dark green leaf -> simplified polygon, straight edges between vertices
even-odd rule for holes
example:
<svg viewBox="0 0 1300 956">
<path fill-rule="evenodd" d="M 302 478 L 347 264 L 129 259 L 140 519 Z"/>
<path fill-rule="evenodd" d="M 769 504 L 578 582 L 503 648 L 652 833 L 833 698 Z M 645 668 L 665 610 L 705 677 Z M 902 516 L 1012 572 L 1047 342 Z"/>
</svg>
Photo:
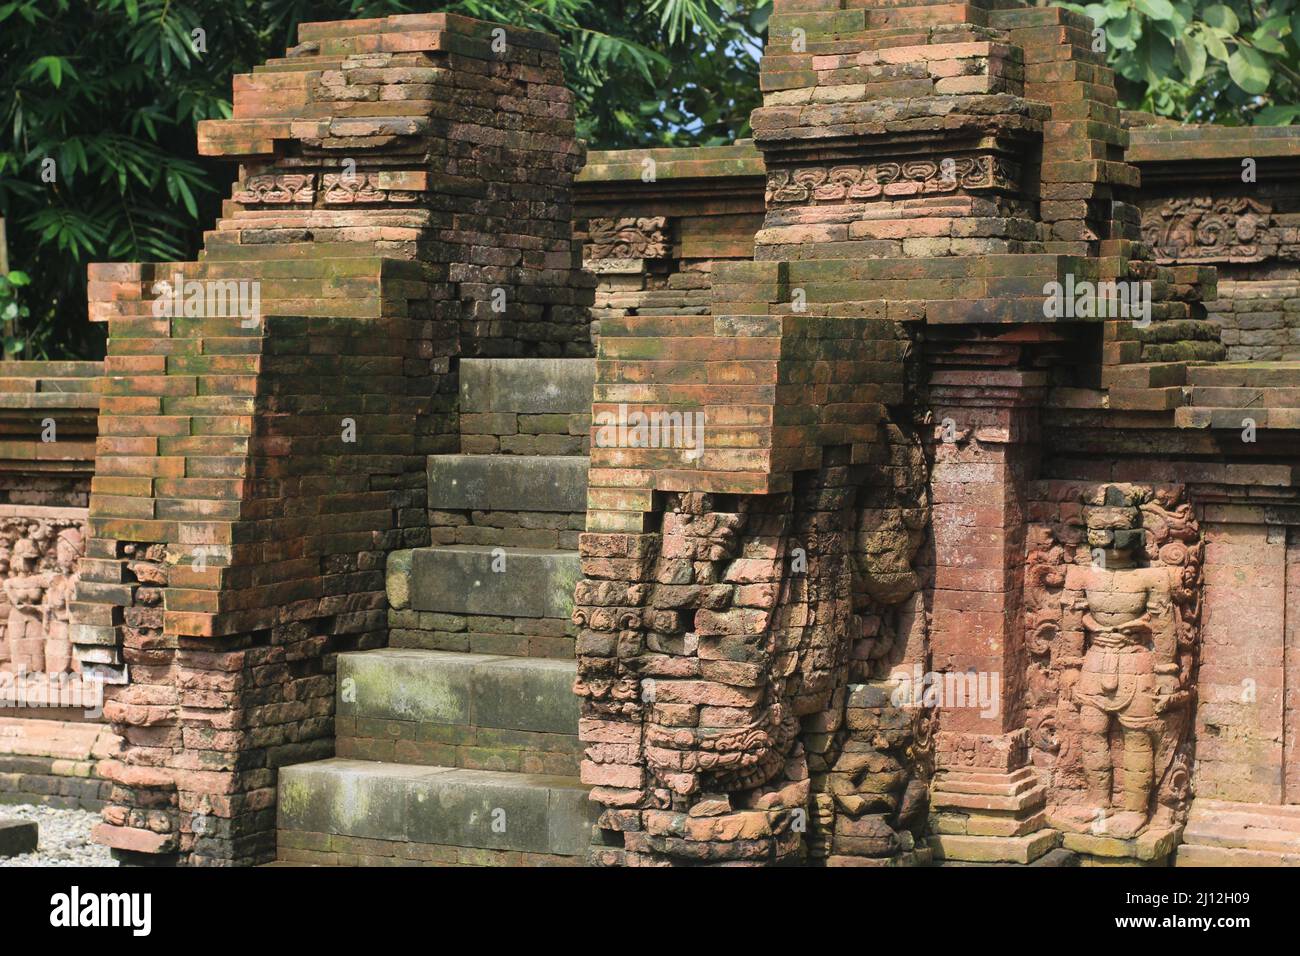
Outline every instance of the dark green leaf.
<svg viewBox="0 0 1300 956">
<path fill-rule="evenodd" d="M 1187 83 L 1194 84 L 1198 82 L 1204 74 L 1207 61 L 1206 48 L 1194 34 L 1188 34 L 1175 43 L 1175 54 L 1180 69 Z"/>
<path fill-rule="evenodd" d="M 1170 0 L 1134 0 L 1134 5 L 1141 13 L 1154 20 L 1160 21 L 1169 20 L 1174 17 L 1174 9 Z"/>
<path fill-rule="evenodd" d="M 1240 23 L 1235 12 L 1227 6 L 1222 4 L 1215 4 L 1206 8 L 1202 15 L 1203 21 L 1228 35 L 1235 35 L 1240 28 Z"/>
<path fill-rule="evenodd" d="M 1266 59 L 1254 50 L 1240 45 L 1231 55 L 1228 62 L 1229 73 L 1238 87 L 1247 93 L 1257 95 L 1266 92 L 1272 79 L 1272 71 Z"/>
</svg>

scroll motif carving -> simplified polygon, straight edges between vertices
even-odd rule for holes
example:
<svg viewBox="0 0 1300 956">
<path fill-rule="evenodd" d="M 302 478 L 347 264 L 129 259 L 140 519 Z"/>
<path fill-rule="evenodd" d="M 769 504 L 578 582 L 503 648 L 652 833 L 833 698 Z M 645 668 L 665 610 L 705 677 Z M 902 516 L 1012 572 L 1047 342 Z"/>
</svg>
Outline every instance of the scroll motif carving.
<svg viewBox="0 0 1300 956">
<path fill-rule="evenodd" d="M 1270 255 L 1264 247 L 1276 243 L 1270 236 L 1272 211 L 1269 205 L 1252 198 L 1177 197 L 1145 210 L 1142 219 L 1143 239 L 1152 246 L 1159 261 L 1217 261 L 1244 262 L 1261 261 Z"/>
<path fill-rule="evenodd" d="M 666 235 L 667 217 L 643 217 L 639 218 L 594 218 L 589 221 L 589 234 L 583 257 L 590 260 L 619 259 L 660 259 L 669 257 L 669 245 Z"/>
<path fill-rule="evenodd" d="M 952 193 L 961 190 L 1012 190 L 1021 176 L 1018 164 L 998 156 L 986 155 L 968 155 L 929 159 L 771 171 L 768 177 L 766 200 L 769 205 L 779 205 L 866 200 L 887 196 Z"/>
<path fill-rule="evenodd" d="M 418 193 L 406 190 L 379 189 L 379 175 L 375 173 L 363 173 L 359 172 L 350 174 L 328 173 L 322 175 L 322 186 L 325 205 L 350 205 L 364 203 L 412 203 L 418 199 Z"/>
<path fill-rule="evenodd" d="M 233 201 L 244 204 L 279 205 L 301 203 L 312 203 L 315 196 L 315 174 L 262 174 L 248 177 L 234 193 Z"/>
<path fill-rule="evenodd" d="M 1026 567 L 1027 725 L 1034 763 L 1050 775 L 1049 810 L 1056 827 L 1125 839 L 1149 830 L 1165 830 L 1183 823 L 1190 795 L 1191 729 L 1199 635 L 1203 545 L 1196 520 L 1180 489 L 1111 484 L 1072 494 L 1061 505 L 1057 522 L 1030 527 Z"/>
</svg>

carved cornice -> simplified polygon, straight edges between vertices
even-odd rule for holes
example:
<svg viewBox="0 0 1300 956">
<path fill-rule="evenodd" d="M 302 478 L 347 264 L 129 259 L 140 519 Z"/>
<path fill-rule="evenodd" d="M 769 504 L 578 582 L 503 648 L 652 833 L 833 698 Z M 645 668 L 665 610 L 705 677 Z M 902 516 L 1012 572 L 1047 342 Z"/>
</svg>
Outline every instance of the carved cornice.
<svg viewBox="0 0 1300 956">
<path fill-rule="evenodd" d="M 1273 212 L 1269 204 L 1247 197 L 1224 197 L 1197 196 L 1169 198 L 1144 210 L 1142 218 L 1143 239 L 1152 246 L 1159 262 L 1258 262 L 1275 255 L 1277 246 L 1283 239 L 1273 222 Z"/>
<path fill-rule="evenodd" d="M 965 155 L 928 159 L 914 159 L 897 162 L 888 161 L 847 165 L 806 167 L 792 170 L 775 170 L 768 173 L 767 198 L 768 205 L 778 205 L 867 200 L 883 197 L 941 194 L 967 190 L 1016 190 L 1021 168 L 1013 161 L 995 155 Z"/>
<path fill-rule="evenodd" d="M 314 201 L 316 178 L 314 174 L 261 174 L 248 177 L 234 194 L 233 200 L 241 204 L 280 205 L 303 203 L 310 204 Z"/>
<path fill-rule="evenodd" d="M 322 175 L 322 186 L 325 205 L 330 206 L 366 203 L 411 203 L 417 200 L 419 194 L 408 190 L 397 190 L 380 188 L 380 173 L 356 173 L 350 174 L 328 173 Z"/>
<path fill-rule="evenodd" d="M 614 259 L 661 259 L 670 257 L 670 248 L 666 235 L 667 217 L 630 218 L 594 218 L 589 221 L 589 235 L 584 251 L 584 258 L 591 260 Z"/>
</svg>

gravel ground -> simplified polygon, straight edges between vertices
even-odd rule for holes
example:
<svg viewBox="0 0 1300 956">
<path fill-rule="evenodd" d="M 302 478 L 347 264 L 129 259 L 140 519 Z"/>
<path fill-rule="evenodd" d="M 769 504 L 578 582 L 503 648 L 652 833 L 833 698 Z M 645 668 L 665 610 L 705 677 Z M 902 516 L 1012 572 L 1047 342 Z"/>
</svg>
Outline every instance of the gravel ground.
<svg viewBox="0 0 1300 956">
<path fill-rule="evenodd" d="M 39 824 L 39 843 L 37 852 L 11 857 L 0 857 L 0 867 L 48 866 L 57 867 L 89 866 L 102 867 L 116 866 L 108 848 L 92 842 L 90 836 L 92 828 L 100 819 L 99 813 L 73 809 L 58 809 L 44 806 L 23 804 L 13 805 L 0 804 L 0 819 L 34 821 Z"/>
</svg>

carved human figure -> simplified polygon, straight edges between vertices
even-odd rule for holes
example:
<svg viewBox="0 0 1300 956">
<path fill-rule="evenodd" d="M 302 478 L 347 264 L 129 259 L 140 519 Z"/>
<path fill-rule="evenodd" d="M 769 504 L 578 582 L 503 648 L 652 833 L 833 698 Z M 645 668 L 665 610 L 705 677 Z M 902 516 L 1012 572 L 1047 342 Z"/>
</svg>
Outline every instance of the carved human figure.
<svg viewBox="0 0 1300 956">
<path fill-rule="evenodd" d="M 70 634 L 70 604 L 75 593 L 77 565 L 84 549 L 83 537 L 77 528 L 64 528 L 56 538 L 56 573 L 52 576 L 45 594 L 44 605 L 46 627 L 45 644 L 45 667 L 50 674 L 80 671 L 79 663 L 72 653 Z"/>
<path fill-rule="evenodd" d="M 0 670 L 9 671 L 14 669 L 11 659 L 11 655 L 7 633 L 8 599 L 0 588 Z M 7 542 L 0 540 L 0 582 L 9 576 L 11 552 Z"/>
<path fill-rule="evenodd" d="M 1165 566 L 1141 566 L 1137 557 L 1144 554 L 1142 518 L 1136 489 L 1114 485 L 1105 487 L 1085 510 L 1088 543 L 1094 557 L 1090 564 L 1071 568 L 1065 583 L 1066 594 L 1083 593 L 1087 605 L 1082 618 L 1087 640 L 1086 653 L 1072 694 L 1079 707 L 1081 757 L 1087 785 L 1087 802 L 1061 809 L 1060 819 L 1078 829 L 1121 838 L 1136 836 L 1150 820 L 1155 754 L 1168 710 L 1181 701 L 1177 655 L 1177 628 L 1172 596 L 1174 582 Z M 1122 763 L 1112 757 L 1111 735 L 1116 730 L 1122 741 Z M 1116 769 L 1121 779 L 1116 792 Z"/>
<path fill-rule="evenodd" d="M 33 540 L 24 536 L 15 542 L 12 553 L 10 575 L 3 581 L 3 589 L 10 605 L 7 628 L 11 667 L 15 670 L 26 670 L 30 672 L 44 672 L 46 663 L 45 656 L 46 630 L 42 605 L 51 577 L 36 570 L 41 552 Z"/>
</svg>

